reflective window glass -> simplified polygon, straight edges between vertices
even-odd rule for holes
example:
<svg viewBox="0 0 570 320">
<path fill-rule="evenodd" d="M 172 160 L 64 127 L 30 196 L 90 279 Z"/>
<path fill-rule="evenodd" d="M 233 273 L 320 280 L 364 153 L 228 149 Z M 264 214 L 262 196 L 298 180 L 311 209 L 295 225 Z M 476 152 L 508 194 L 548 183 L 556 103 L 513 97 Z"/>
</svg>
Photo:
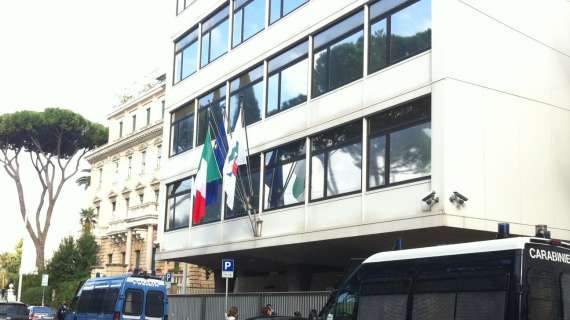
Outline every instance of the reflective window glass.
<svg viewBox="0 0 570 320">
<path fill-rule="evenodd" d="M 194 177 L 190 177 L 167 185 L 167 199 L 166 208 L 167 206 L 166 215 L 167 213 L 165 231 L 173 230 L 189 226 L 189 217 L 192 210 L 191 206 L 192 202 L 191 188 L 194 182 Z"/>
<path fill-rule="evenodd" d="M 429 49 L 431 45 L 431 0 L 421 0 L 395 13 L 391 16 L 390 59 L 392 63 L 405 59 L 422 51 Z"/>
<path fill-rule="evenodd" d="M 371 73 L 381 69 L 388 65 L 387 56 L 387 50 L 388 46 L 387 39 L 387 19 L 383 19 L 372 24 L 370 28 L 370 40 L 369 44 L 370 50 L 369 72 Z"/>
<path fill-rule="evenodd" d="M 175 83 L 180 81 L 197 71 L 198 67 L 197 63 L 198 45 L 198 34 L 196 29 L 186 35 L 175 43 L 175 60 L 174 81 Z"/>
<path fill-rule="evenodd" d="M 317 135 L 311 139 L 312 152 L 311 163 L 311 200 L 315 200 L 350 193 L 361 189 L 362 145 L 362 122 L 356 121 L 347 125 L 333 129 Z"/>
<path fill-rule="evenodd" d="M 370 188 L 381 186 L 385 184 L 385 178 L 386 144 L 386 136 L 377 136 L 379 137 L 369 138 L 369 150 L 368 155 L 369 159 L 368 166 L 368 176 L 369 186 Z"/>
<path fill-rule="evenodd" d="M 221 122 L 223 123 L 225 120 L 224 116 L 226 107 L 226 86 L 223 85 L 198 99 L 198 114 L 197 133 L 196 131 L 197 138 L 196 145 L 198 146 L 203 144 L 206 136 L 206 131 L 209 125 L 216 125 L 215 128 Z"/>
<path fill-rule="evenodd" d="M 393 183 L 429 176 L 431 171 L 431 132 L 430 123 L 425 123 L 419 125 L 397 131 L 390 134 L 390 182 Z"/>
<path fill-rule="evenodd" d="M 227 52 L 229 37 L 229 28 L 228 17 L 229 11 L 228 6 L 225 6 L 208 19 L 202 23 L 202 41 L 201 48 L 202 52 L 201 61 L 201 66 L 205 66 Z"/>
<path fill-rule="evenodd" d="M 198 45 L 196 41 L 189 46 L 185 48 L 182 52 L 182 63 L 181 80 L 196 72 L 198 68 L 197 61 Z"/>
<path fill-rule="evenodd" d="M 146 299 L 145 316 L 148 318 L 162 318 L 164 314 L 164 293 L 157 291 L 148 291 Z"/>
<path fill-rule="evenodd" d="M 270 0 L 270 24 L 275 22 L 291 12 L 310 0 Z"/>
<path fill-rule="evenodd" d="M 235 10 L 234 15 L 237 19 L 234 18 L 234 23 L 233 27 L 234 31 L 233 38 L 233 46 L 236 46 L 264 29 L 265 23 L 265 0 L 253 0 L 244 4 L 236 1 L 234 4 Z"/>
<path fill-rule="evenodd" d="M 132 290 L 128 289 L 125 294 L 125 298 L 123 310 L 123 313 L 128 316 L 141 316 L 143 309 L 143 304 L 144 300 L 143 291 L 139 290 Z"/>
<path fill-rule="evenodd" d="M 272 209 L 304 202 L 305 188 L 305 177 L 306 171 L 305 162 L 305 140 L 300 140 L 272 150 L 265 153 L 264 199 L 264 209 Z"/>
<path fill-rule="evenodd" d="M 258 121 L 262 119 L 261 118 L 263 107 L 264 91 L 262 79 L 263 79 L 263 66 L 261 65 L 239 76 L 230 82 L 230 89 L 232 93 L 230 97 L 229 113 L 230 117 L 230 130 L 235 129 L 239 114 L 239 110 L 243 107 L 243 114 L 245 125 L 249 125 Z"/>
<path fill-rule="evenodd" d="M 238 172 L 237 176 L 236 189 L 234 200 L 233 209 L 231 209 L 226 205 L 225 218 L 229 219 L 248 215 L 247 214 L 246 205 L 249 200 L 252 209 L 258 212 L 259 208 L 260 159 L 259 155 L 249 156 L 249 171 L 247 164 L 242 165 L 238 167 Z"/>
<path fill-rule="evenodd" d="M 173 155 L 183 152 L 192 148 L 193 146 L 194 124 L 194 101 L 188 105 L 176 111 L 172 114 L 171 135 L 172 146 L 171 153 Z"/>
</svg>

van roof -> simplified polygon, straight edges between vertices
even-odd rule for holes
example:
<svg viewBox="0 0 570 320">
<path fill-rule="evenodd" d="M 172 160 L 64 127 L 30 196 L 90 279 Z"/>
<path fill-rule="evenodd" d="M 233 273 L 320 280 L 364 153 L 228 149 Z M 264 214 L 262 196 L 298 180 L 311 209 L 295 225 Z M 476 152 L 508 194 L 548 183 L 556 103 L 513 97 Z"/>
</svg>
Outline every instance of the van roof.
<svg viewBox="0 0 570 320">
<path fill-rule="evenodd" d="M 538 243 L 546 244 L 549 239 L 545 239 L 525 237 L 516 237 L 512 238 L 500 239 L 472 242 L 458 244 L 442 245 L 422 248 L 401 250 L 382 252 L 372 255 L 362 263 L 372 263 L 414 259 L 465 254 L 476 253 L 502 251 L 509 250 L 524 249 L 525 245 L 534 239 Z M 568 245 L 566 242 L 562 244 Z"/>
<path fill-rule="evenodd" d="M 121 285 L 125 282 L 132 282 L 138 285 L 149 285 L 156 286 L 165 285 L 164 281 L 153 277 L 148 277 L 133 275 L 121 275 L 119 276 L 100 277 L 88 279 L 85 283 L 85 285 L 93 286 L 102 285 L 110 285 L 112 286 L 117 285 Z"/>
</svg>

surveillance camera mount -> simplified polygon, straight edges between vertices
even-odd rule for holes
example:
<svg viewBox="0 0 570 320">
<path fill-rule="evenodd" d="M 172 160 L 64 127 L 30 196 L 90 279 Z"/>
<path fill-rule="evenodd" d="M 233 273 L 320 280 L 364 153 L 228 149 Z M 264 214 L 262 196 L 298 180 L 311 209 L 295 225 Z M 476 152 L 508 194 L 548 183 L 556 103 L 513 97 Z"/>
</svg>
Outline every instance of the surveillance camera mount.
<svg viewBox="0 0 570 320">
<path fill-rule="evenodd" d="M 450 202 L 456 204 L 459 208 L 459 206 L 463 206 L 468 200 L 468 198 L 456 191 L 454 191 L 450 197 L 450 199 L 449 197 Z"/>
</svg>

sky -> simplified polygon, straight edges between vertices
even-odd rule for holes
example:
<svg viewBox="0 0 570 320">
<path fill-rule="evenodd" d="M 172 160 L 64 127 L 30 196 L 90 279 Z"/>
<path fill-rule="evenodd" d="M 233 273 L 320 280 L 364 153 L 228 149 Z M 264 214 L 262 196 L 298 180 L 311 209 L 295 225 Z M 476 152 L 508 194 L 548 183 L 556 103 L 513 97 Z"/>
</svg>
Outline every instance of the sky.
<svg viewBox="0 0 570 320">
<path fill-rule="evenodd" d="M 86 118 L 106 125 L 106 116 L 118 102 L 118 97 L 123 93 L 131 91 L 151 75 L 157 75 L 167 69 L 170 50 L 170 24 L 174 15 L 174 0 L 101 0 L 95 1 L 73 0 L 7 0 L 0 3 L 0 114 L 23 110 L 42 110 L 47 107 L 62 107 L 81 114 Z M 27 271 L 33 270 L 35 258 L 33 245 L 24 229 L 17 202 L 17 196 L 13 182 L 2 169 L 0 173 L 0 252 L 12 251 L 19 238 L 25 237 L 24 258 Z M 70 181 L 64 189 L 56 207 L 47 243 L 46 255 L 49 259 L 63 237 L 77 234 L 80 229 L 78 212 L 89 205 L 87 192 Z M 24 185 L 30 205 L 35 205 L 39 192 L 34 187 L 33 171 L 28 167 L 25 174 Z"/>
</svg>

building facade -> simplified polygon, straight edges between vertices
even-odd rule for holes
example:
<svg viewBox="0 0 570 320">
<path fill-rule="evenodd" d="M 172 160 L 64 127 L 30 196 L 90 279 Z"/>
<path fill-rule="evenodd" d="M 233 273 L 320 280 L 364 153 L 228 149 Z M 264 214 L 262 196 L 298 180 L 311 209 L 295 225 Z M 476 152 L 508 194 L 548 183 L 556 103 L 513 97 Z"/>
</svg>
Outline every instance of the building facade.
<svg viewBox="0 0 570 320">
<path fill-rule="evenodd" d="M 162 179 L 159 197 L 158 259 L 192 262 L 219 271 L 221 258 L 235 258 L 238 272 L 232 287 L 234 291 L 283 291 L 328 289 L 335 285 L 352 258 L 362 258 L 379 251 L 390 250 L 398 238 L 408 247 L 414 247 L 494 238 L 497 222 L 509 222 L 513 234 L 532 235 L 536 224 L 548 224 L 554 236 L 570 240 L 570 185 L 570 78 L 570 2 L 557 0 L 539 6 L 515 1 L 427 0 L 334 1 L 326 0 L 178 0 L 173 32 L 172 71 L 167 74 L 165 118 Z M 207 128 L 212 119 L 222 121 L 231 132 L 242 108 L 248 134 L 249 168 L 239 168 L 244 172 L 234 210 L 227 208 L 221 189 L 207 190 L 217 196 L 202 220 L 191 221 L 191 189 L 197 169 Z M 256 211 L 252 220 L 239 200 L 244 198 Z"/>
</svg>

